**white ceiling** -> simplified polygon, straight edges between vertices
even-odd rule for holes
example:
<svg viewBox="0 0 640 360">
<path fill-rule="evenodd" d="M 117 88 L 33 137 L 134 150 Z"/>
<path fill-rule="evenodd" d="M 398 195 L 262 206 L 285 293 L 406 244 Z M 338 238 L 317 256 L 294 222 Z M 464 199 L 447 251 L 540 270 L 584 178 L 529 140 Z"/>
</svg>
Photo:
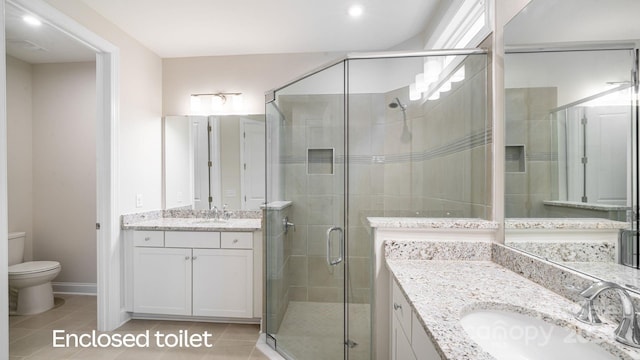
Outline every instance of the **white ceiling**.
<svg viewBox="0 0 640 360">
<path fill-rule="evenodd" d="M 32 64 L 45 63 L 78 62 L 76 61 L 95 61 L 95 52 L 89 48 L 45 22 L 41 26 L 35 27 L 26 24 L 22 18 L 26 13 L 22 10 L 6 2 L 5 7 L 5 16 L 6 50 L 7 54 Z"/>
<path fill-rule="evenodd" d="M 181 57 L 304 52 L 340 52 L 385 50 L 401 43 L 422 32 L 441 1 L 447 0 L 192 0 L 80 0 L 89 6 L 161 57 Z M 365 10 L 361 18 L 355 19 L 348 17 L 348 7 L 356 3 L 361 3 Z"/>
</svg>

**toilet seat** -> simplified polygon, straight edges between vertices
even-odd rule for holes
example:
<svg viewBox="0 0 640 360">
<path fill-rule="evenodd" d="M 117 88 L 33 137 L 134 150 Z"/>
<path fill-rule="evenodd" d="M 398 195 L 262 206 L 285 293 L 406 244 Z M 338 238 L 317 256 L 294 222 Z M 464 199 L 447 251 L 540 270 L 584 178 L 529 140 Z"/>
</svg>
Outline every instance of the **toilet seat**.
<svg viewBox="0 0 640 360">
<path fill-rule="evenodd" d="M 60 263 L 56 261 L 31 261 L 12 265 L 8 267 L 8 272 L 10 276 L 15 276 L 33 274 L 54 270 L 60 267 Z"/>
</svg>

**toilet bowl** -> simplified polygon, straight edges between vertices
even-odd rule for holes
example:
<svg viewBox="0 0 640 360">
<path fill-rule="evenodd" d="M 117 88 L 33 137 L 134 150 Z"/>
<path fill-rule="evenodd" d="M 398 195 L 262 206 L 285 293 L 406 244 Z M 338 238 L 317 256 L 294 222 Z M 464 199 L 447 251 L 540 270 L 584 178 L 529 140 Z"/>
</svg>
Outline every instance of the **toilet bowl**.
<svg viewBox="0 0 640 360">
<path fill-rule="evenodd" d="M 8 273 L 10 301 L 9 302 L 10 307 L 9 311 L 11 315 L 28 315 L 40 313 L 53 308 L 54 304 L 54 300 L 51 282 L 61 271 L 61 266 L 59 262 L 53 261 L 39 261 L 23 262 L 25 233 L 9 233 L 9 262 Z"/>
</svg>

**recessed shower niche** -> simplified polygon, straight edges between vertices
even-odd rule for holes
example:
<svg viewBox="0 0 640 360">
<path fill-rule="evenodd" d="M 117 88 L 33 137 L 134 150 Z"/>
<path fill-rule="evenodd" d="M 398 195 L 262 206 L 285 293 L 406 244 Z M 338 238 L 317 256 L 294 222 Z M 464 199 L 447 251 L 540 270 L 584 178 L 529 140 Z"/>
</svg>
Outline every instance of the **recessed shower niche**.
<svg viewBox="0 0 640 360">
<path fill-rule="evenodd" d="M 334 175 L 334 149 L 308 149 L 307 154 L 307 171 L 309 175 Z"/>
</svg>

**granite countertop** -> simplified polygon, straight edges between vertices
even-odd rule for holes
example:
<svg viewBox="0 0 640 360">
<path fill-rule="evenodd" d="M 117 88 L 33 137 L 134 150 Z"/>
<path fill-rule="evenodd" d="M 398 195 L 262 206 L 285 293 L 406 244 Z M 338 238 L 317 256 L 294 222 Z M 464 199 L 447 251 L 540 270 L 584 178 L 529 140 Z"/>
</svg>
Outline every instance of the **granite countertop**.
<svg viewBox="0 0 640 360">
<path fill-rule="evenodd" d="M 629 224 L 625 222 L 596 218 L 510 218 L 505 220 L 505 230 L 531 230 L 533 229 L 540 230 L 613 230 L 629 228 Z"/>
<path fill-rule="evenodd" d="M 579 309 L 579 305 L 491 261 L 445 260 L 407 260 L 387 258 L 387 265 L 416 314 L 427 334 L 433 341 L 442 359 L 494 359 L 491 355 L 485 352 L 468 336 L 459 321 L 466 313 L 479 309 L 505 310 L 528 314 L 565 327 L 575 331 L 587 339 L 598 342 L 603 347 L 622 359 L 640 358 L 639 352 L 615 342 L 613 337 L 614 325 L 593 326 L 581 323 L 573 318 L 573 314 Z"/>
<path fill-rule="evenodd" d="M 551 206 L 566 207 L 584 209 L 604 211 L 621 211 L 630 210 L 631 207 L 624 205 L 595 204 L 591 203 L 586 203 L 574 201 L 562 201 L 556 200 L 554 201 L 543 201 L 544 206 L 545 205 Z"/>
<path fill-rule="evenodd" d="M 172 218 L 160 217 L 131 222 L 122 223 L 122 230 L 145 230 L 168 231 L 256 231 L 261 229 L 261 219 L 244 219 L 232 218 L 226 221 L 216 221 L 213 219 L 193 217 L 185 218 Z"/>
<path fill-rule="evenodd" d="M 462 229 L 485 230 L 497 230 L 499 226 L 498 222 L 471 218 L 435 218 L 401 217 L 368 217 L 367 219 L 370 227 L 375 228 L 389 228 L 432 229 Z"/>
</svg>

